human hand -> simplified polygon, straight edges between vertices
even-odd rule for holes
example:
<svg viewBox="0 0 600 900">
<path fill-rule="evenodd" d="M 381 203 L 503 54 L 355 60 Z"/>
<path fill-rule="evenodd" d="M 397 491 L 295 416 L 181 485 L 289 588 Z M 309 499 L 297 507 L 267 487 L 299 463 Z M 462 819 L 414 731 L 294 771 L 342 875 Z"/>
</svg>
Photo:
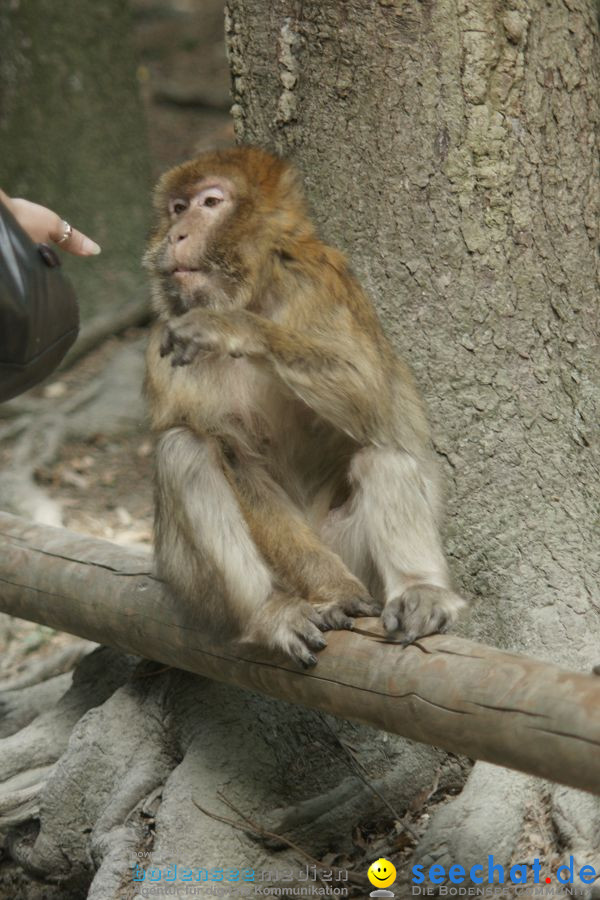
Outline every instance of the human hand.
<svg viewBox="0 0 600 900">
<path fill-rule="evenodd" d="M 55 213 L 47 208 L 27 200 L 16 198 L 10 198 L 0 190 L 0 198 L 11 212 L 22 227 L 35 243 L 56 243 L 65 251 L 81 256 L 97 255 L 101 252 L 101 248 L 87 236 L 73 228 L 69 231 L 68 224 Z M 66 233 L 68 238 L 63 240 Z"/>
</svg>

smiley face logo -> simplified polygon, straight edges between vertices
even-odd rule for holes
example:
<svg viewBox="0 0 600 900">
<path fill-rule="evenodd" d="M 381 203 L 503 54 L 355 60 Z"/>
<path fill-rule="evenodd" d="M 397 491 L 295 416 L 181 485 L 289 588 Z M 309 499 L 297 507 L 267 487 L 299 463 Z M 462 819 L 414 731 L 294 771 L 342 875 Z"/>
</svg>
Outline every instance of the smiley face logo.
<svg viewBox="0 0 600 900">
<path fill-rule="evenodd" d="M 368 870 L 368 877 L 371 884 L 378 888 L 385 888 L 392 884 L 396 879 L 396 870 L 394 865 L 388 860 L 384 858 L 380 858 L 372 863 Z"/>
</svg>

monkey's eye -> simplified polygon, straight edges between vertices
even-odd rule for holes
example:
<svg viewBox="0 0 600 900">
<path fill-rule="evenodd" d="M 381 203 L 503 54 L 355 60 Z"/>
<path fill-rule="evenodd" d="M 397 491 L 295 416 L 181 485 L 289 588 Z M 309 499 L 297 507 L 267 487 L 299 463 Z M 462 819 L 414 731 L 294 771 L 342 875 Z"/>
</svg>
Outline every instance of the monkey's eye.
<svg viewBox="0 0 600 900">
<path fill-rule="evenodd" d="M 218 207 L 225 199 L 225 193 L 218 185 L 213 185 L 202 190 L 195 199 L 195 202 L 200 206 L 210 208 Z"/>
<path fill-rule="evenodd" d="M 169 202 L 169 210 L 171 214 L 178 215 L 182 214 L 188 207 L 187 201 L 180 199 L 176 199 Z"/>
</svg>

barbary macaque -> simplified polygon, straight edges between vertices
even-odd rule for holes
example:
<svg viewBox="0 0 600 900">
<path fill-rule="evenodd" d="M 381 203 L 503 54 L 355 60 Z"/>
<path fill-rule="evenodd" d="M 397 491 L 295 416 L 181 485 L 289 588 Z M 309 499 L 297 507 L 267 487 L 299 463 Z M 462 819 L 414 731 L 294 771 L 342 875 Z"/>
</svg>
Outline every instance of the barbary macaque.
<svg viewBox="0 0 600 900">
<path fill-rule="evenodd" d="M 146 387 L 157 444 L 155 542 L 158 573 L 217 641 L 254 645 L 307 666 L 314 665 L 327 629 L 351 628 L 354 617 L 381 614 L 385 631 L 406 641 L 448 628 L 466 602 L 452 590 L 438 532 L 439 494 L 425 416 L 411 374 L 385 338 L 373 307 L 340 252 L 320 241 L 308 216 L 298 175 L 289 163 L 257 148 L 243 147 L 202 155 L 167 172 L 157 184 L 154 201 L 157 223 L 143 262 L 151 273 L 156 322 L 148 344 Z"/>
</svg>

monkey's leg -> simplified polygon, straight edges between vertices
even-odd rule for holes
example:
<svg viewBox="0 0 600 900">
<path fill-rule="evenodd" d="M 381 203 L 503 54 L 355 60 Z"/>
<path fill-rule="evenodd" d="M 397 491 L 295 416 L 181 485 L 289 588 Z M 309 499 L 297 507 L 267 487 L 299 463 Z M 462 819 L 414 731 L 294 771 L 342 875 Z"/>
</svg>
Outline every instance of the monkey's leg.
<svg viewBox="0 0 600 900">
<path fill-rule="evenodd" d="M 302 599 L 283 594 L 276 585 L 272 574 L 255 545 L 234 493 L 224 474 L 220 447 L 215 439 L 199 437 L 186 428 L 178 427 L 164 433 L 158 443 L 156 457 L 156 526 L 155 547 L 158 573 L 198 614 L 217 640 L 234 640 L 280 651 L 305 666 L 314 664 L 316 660 L 312 651 L 322 649 L 326 643 L 318 628 L 322 623 L 317 611 Z"/>
<path fill-rule="evenodd" d="M 227 471 L 253 538 L 261 553 L 286 588 L 307 598 L 318 610 L 325 626 L 329 628 L 352 628 L 352 616 L 376 615 L 380 611 L 363 584 L 347 567 L 339 556 L 328 547 L 310 525 L 306 518 L 286 493 L 263 468 L 246 462 L 233 465 Z"/>
<path fill-rule="evenodd" d="M 330 514 L 325 524 L 325 533 L 354 570 L 365 562 L 355 557 L 367 551 L 381 580 L 384 598 L 383 624 L 387 632 L 401 631 L 407 642 L 431 633 L 445 630 L 456 618 L 465 601 L 451 589 L 447 566 L 441 546 L 435 517 L 436 489 L 425 468 L 418 460 L 403 451 L 367 447 L 356 454 L 349 469 L 354 491 L 344 507 Z"/>
</svg>

